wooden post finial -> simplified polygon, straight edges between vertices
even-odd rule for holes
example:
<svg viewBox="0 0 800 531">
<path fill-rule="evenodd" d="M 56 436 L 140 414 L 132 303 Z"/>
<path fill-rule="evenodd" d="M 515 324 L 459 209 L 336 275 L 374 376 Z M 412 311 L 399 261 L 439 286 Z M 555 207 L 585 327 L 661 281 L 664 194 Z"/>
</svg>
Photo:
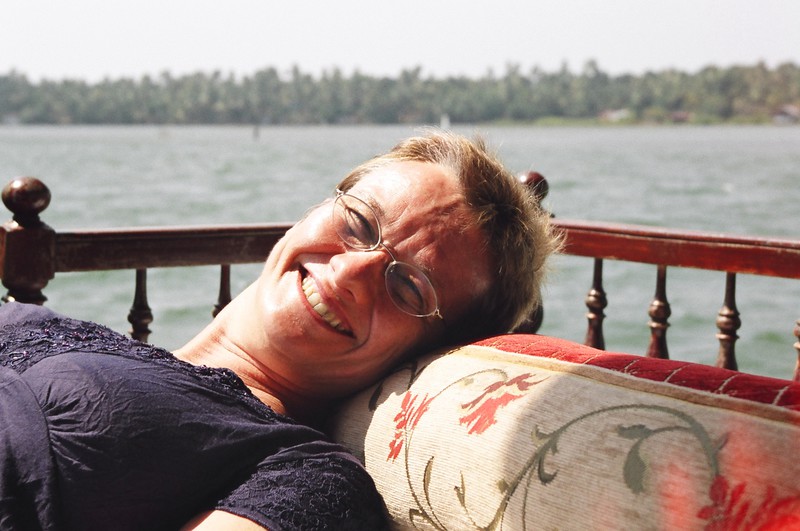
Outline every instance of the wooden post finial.
<svg viewBox="0 0 800 531">
<path fill-rule="evenodd" d="M 540 204 L 545 199 L 549 192 L 549 184 L 546 178 L 541 173 L 534 171 L 529 171 L 519 175 L 519 180 L 528 187 L 528 188 L 538 204 Z"/>
<path fill-rule="evenodd" d="M 49 205 L 51 197 L 49 189 L 38 179 L 31 177 L 22 177 L 13 180 L 2 189 L 2 201 L 13 214 L 13 219 L 0 226 L 0 279 L 9 292 L 1 300 L 41 304 L 47 299 L 41 291 L 55 275 L 55 231 L 40 220 L 39 215 Z"/>
<path fill-rule="evenodd" d="M 2 200 L 5 205 L 13 214 L 13 220 L 25 227 L 34 227 L 42 223 L 38 215 L 49 206 L 51 195 L 49 188 L 41 181 L 34 177 L 19 177 L 8 183 L 2 190 Z"/>
</svg>

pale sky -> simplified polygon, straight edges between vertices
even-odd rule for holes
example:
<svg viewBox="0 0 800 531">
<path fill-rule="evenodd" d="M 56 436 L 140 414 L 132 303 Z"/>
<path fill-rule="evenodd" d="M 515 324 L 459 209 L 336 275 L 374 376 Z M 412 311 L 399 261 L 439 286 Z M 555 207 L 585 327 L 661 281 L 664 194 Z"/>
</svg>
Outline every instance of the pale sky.
<svg viewBox="0 0 800 531">
<path fill-rule="evenodd" d="M 156 76 L 168 69 L 174 76 L 199 71 L 247 75 L 272 65 L 285 75 L 294 64 L 314 76 L 338 66 L 346 76 L 357 70 L 364 74 L 396 77 L 403 68 L 422 67 L 423 76 L 465 75 L 478 78 L 490 70 L 502 76 L 508 64 L 517 64 L 524 73 L 537 66 L 548 72 L 557 71 L 565 61 L 576 74 L 592 58 L 607 74 L 638 73 L 674 68 L 693 73 L 705 66 L 753 65 L 762 59 L 770 68 L 788 60 L 800 64 L 800 0 L 481 0 L 212 0 L 4 0 L 0 8 L 0 75 L 14 69 L 32 80 L 74 78 L 95 82 L 105 78 Z"/>
</svg>

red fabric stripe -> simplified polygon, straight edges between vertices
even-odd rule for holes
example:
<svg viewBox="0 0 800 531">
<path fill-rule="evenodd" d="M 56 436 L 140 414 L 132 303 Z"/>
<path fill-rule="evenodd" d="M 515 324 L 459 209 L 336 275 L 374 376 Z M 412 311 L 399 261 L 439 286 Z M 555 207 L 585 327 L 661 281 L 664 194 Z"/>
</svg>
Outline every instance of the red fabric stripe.
<svg viewBox="0 0 800 531">
<path fill-rule="evenodd" d="M 792 409 L 800 411 L 800 384 L 791 381 L 745 373 L 683 361 L 658 359 L 630 354 L 603 351 L 563 339 L 529 334 L 512 334 L 492 337 L 475 343 L 476 345 L 492 347 L 500 350 L 600 367 L 649 380 L 665 382 L 684 387 Z"/>
</svg>

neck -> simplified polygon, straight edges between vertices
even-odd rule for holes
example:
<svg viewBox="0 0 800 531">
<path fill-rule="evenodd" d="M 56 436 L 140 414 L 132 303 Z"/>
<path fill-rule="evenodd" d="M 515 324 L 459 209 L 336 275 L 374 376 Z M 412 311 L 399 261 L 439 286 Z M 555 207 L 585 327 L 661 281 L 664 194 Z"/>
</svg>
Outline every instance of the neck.
<svg viewBox="0 0 800 531">
<path fill-rule="evenodd" d="M 300 421 L 309 422 L 320 414 L 318 404 L 312 404 L 313 400 L 292 390 L 291 386 L 271 371 L 267 365 L 256 359 L 236 342 L 230 338 L 226 332 L 226 317 L 223 312 L 199 334 L 182 347 L 172 352 L 177 358 L 194 365 L 228 369 L 233 371 L 251 391 L 255 397 L 278 413 L 288 415 Z"/>
</svg>

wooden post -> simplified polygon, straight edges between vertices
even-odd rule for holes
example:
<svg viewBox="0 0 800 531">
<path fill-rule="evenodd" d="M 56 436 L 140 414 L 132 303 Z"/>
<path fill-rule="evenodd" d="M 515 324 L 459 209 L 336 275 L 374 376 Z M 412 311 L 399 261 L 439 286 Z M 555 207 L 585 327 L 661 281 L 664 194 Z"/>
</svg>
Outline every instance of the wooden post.
<svg viewBox="0 0 800 531">
<path fill-rule="evenodd" d="M 6 302 L 14 301 L 43 305 L 46 300 L 42 290 L 55 275 L 55 231 L 40 220 L 39 215 L 50 203 L 51 193 L 45 184 L 33 177 L 22 177 L 13 180 L 2 189 L 2 201 L 13 214 L 12 219 L 0 226 L 0 278 L 8 291 L 1 299 Z"/>
<path fill-rule="evenodd" d="M 603 311 L 607 305 L 607 300 L 606 293 L 603 288 L 602 281 L 603 260 L 599 258 L 594 259 L 593 281 L 592 286 L 585 299 L 585 303 L 588 309 L 587 315 L 588 325 L 584 343 L 587 345 L 598 349 L 605 350 L 605 343 L 603 329 L 603 322 L 605 315 Z"/>
<path fill-rule="evenodd" d="M 219 286 L 218 299 L 212 311 L 212 317 L 216 317 L 221 310 L 232 300 L 230 283 L 231 271 L 229 264 L 222 264 L 220 267 L 220 282 Z"/>
<path fill-rule="evenodd" d="M 800 381 L 800 318 L 796 322 L 794 330 L 794 334 L 797 340 L 793 345 L 797 352 L 797 356 L 798 356 L 793 378 L 794 381 Z"/>
<path fill-rule="evenodd" d="M 669 326 L 668 319 L 671 314 L 671 309 L 666 296 L 666 266 L 659 265 L 657 271 L 657 279 L 655 295 L 648 312 L 650 319 L 649 326 L 651 329 L 651 340 L 647 352 L 647 356 L 657 358 L 668 359 L 668 350 L 667 346 L 666 333 Z"/>
<path fill-rule="evenodd" d="M 738 338 L 737 331 L 741 326 L 741 322 L 740 315 L 736 306 L 735 298 L 736 288 L 736 273 L 726 273 L 726 285 L 723 305 L 719 312 L 716 322 L 719 331 L 716 336 L 720 344 L 716 366 L 734 370 L 739 370 L 735 356 L 735 343 Z"/>
<path fill-rule="evenodd" d="M 130 331 L 131 336 L 135 339 L 143 342 L 147 341 L 151 332 L 149 325 L 153 320 L 153 315 L 147 299 L 147 269 L 136 269 L 134 300 L 128 314 L 128 320 L 132 327 Z"/>
</svg>

